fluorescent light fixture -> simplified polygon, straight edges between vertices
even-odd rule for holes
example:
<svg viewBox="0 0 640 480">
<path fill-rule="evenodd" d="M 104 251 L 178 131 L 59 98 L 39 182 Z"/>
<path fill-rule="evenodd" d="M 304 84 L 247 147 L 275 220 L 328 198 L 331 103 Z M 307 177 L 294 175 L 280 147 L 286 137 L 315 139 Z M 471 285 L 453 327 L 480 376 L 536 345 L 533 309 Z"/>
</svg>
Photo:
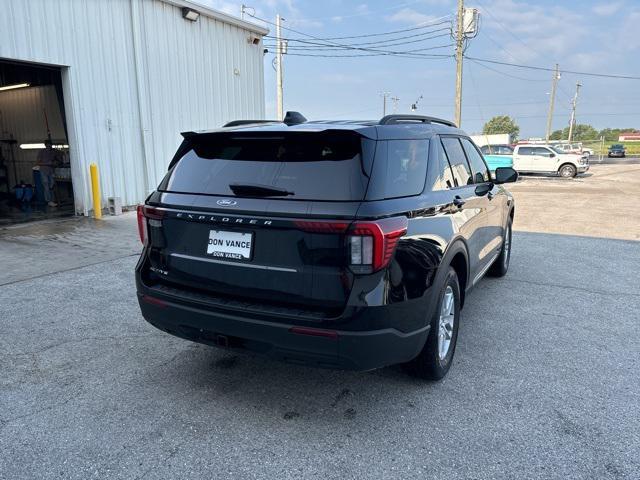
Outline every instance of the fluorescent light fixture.
<svg viewBox="0 0 640 480">
<path fill-rule="evenodd" d="M 20 144 L 20 149 L 25 150 L 44 149 L 46 144 L 42 143 L 23 143 L 25 144 Z M 70 147 L 66 144 L 53 144 L 52 147 L 56 149 L 67 149 Z"/>
<path fill-rule="evenodd" d="M 19 84 L 9 85 L 0 87 L 0 91 L 15 89 L 27 87 L 31 86 L 30 85 L 29 83 L 21 83 Z"/>
<path fill-rule="evenodd" d="M 187 7 L 183 7 L 185 8 L 182 8 L 182 15 L 184 19 L 194 22 L 198 20 L 200 13 L 197 11 Z"/>
</svg>

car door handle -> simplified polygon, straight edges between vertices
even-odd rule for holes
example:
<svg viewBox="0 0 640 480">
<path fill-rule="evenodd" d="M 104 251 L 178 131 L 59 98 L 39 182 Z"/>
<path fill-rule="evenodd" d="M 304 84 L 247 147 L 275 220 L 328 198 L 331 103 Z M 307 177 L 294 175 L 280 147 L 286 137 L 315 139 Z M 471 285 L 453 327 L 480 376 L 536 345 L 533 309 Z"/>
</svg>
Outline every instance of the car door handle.
<svg viewBox="0 0 640 480">
<path fill-rule="evenodd" d="M 459 196 L 455 196 L 453 200 L 453 203 L 456 207 L 461 208 L 463 207 L 466 202 L 466 201 Z"/>
</svg>

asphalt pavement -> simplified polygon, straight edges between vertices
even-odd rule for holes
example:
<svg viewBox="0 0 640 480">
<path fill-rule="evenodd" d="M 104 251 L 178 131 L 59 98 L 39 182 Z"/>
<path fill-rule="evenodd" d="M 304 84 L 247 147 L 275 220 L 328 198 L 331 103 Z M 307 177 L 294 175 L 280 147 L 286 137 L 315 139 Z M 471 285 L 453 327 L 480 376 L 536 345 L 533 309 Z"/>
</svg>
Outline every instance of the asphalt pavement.
<svg viewBox="0 0 640 480">
<path fill-rule="evenodd" d="M 74 263 L 57 271 L 27 271 L 0 285 L 0 478 L 131 479 L 152 478 L 298 479 L 559 478 L 637 479 L 640 471 L 640 314 L 640 242 L 515 232 L 511 270 L 503 279 L 484 279 L 466 301 L 454 364 L 444 382 L 427 383 L 410 378 L 397 367 L 363 373 L 332 371 L 288 365 L 245 354 L 190 343 L 154 329 L 140 315 L 134 293 L 135 242 L 120 251 L 101 250 L 82 267 Z M 0 241 L 0 250 L 9 258 L 13 240 Z"/>
</svg>

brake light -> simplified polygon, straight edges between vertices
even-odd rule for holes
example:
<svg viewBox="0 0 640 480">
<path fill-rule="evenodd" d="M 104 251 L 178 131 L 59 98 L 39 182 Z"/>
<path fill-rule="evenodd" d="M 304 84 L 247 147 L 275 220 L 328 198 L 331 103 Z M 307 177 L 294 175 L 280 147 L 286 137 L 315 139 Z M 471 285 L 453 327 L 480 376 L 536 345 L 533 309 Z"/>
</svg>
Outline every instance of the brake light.
<svg viewBox="0 0 640 480">
<path fill-rule="evenodd" d="M 140 242 L 144 245 L 146 245 L 148 241 L 148 227 L 147 220 L 148 218 L 152 226 L 161 226 L 161 220 L 163 219 L 165 211 L 145 205 L 137 205 L 137 219 Z"/>
<path fill-rule="evenodd" d="M 147 239 L 147 226 L 146 219 L 143 212 L 144 206 L 139 204 L 137 207 L 137 220 L 139 235 L 140 240 L 143 245 L 146 245 Z"/>
<path fill-rule="evenodd" d="M 350 258 L 350 264 L 353 270 L 365 272 L 378 271 L 388 266 L 399 240 L 407 232 L 408 222 L 407 217 L 393 217 L 370 222 L 356 222 L 352 225 L 347 238 Z"/>
</svg>

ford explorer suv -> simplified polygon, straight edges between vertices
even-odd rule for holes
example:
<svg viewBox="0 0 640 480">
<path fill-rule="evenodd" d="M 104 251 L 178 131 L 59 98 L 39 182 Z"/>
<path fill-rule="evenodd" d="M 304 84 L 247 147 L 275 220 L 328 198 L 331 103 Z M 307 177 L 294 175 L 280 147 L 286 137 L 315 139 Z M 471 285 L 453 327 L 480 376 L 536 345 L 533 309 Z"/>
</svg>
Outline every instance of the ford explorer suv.
<svg viewBox="0 0 640 480">
<path fill-rule="evenodd" d="M 513 168 L 520 173 L 533 173 L 556 174 L 565 178 L 571 178 L 576 176 L 577 174 L 586 172 L 589 168 L 589 163 L 587 155 L 563 153 L 563 151 L 547 145 L 522 144 L 515 147 L 513 157 Z"/>
<path fill-rule="evenodd" d="M 157 328 L 184 339 L 220 347 L 254 352 L 296 364 L 343 369 L 368 370 L 401 363 L 419 378 L 440 379 L 447 373 L 455 352 L 461 312 L 469 293 L 486 274 L 504 276 L 509 268 L 514 200 L 501 184 L 518 179 L 512 168 L 498 168 L 492 177 L 481 154 L 466 134 L 448 121 L 413 115 L 389 115 L 378 121 L 306 121 L 302 115 L 288 113 L 284 122 L 235 121 L 217 130 L 183 133 L 184 138 L 159 186 L 138 209 L 139 232 L 144 248 L 136 268 L 137 297 L 144 318 Z"/>
</svg>

